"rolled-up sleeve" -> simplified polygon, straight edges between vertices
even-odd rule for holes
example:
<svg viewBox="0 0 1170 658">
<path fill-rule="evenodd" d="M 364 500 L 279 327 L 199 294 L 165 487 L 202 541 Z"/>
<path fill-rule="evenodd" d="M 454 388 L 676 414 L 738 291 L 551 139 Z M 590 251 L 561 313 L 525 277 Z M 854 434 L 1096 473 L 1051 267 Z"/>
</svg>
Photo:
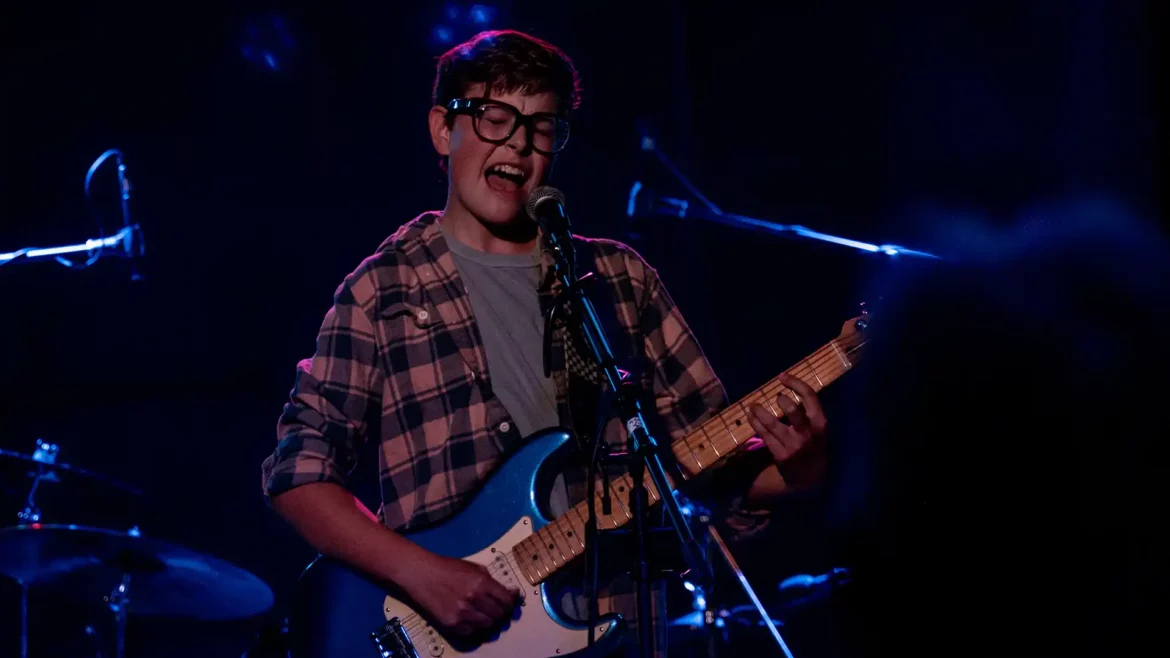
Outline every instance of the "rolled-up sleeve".
<svg viewBox="0 0 1170 658">
<path fill-rule="evenodd" d="M 348 474 L 356 463 L 359 447 L 367 435 L 369 424 L 380 411 L 381 391 L 384 377 L 378 358 L 379 350 L 370 310 L 360 305 L 353 291 L 367 282 L 351 277 L 336 292 L 333 305 L 326 314 L 317 337 L 315 354 L 297 365 L 294 387 L 277 423 L 277 444 L 274 452 L 262 464 L 262 484 L 265 500 L 301 485 L 319 482 L 332 482 L 344 485 Z"/>
<path fill-rule="evenodd" d="M 727 406 L 726 394 L 692 332 L 654 270 L 646 266 L 643 280 L 645 287 L 644 299 L 640 313 L 641 330 L 645 341 L 646 354 L 653 368 L 653 390 L 655 410 L 674 442 L 695 429 L 711 415 Z"/>
<path fill-rule="evenodd" d="M 654 270 L 644 263 L 645 274 L 642 278 L 644 289 L 640 318 L 647 356 L 653 365 L 653 389 L 656 412 L 674 442 L 681 439 L 728 405 L 726 392 L 699 346 L 698 342 Z M 766 510 L 749 509 L 745 504 L 747 493 L 757 476 L 771 464 L 767 452 L 740 448 L 724 458 L 718 465 L 705 471 L 685 488 L 687 494 L 708 506 L 733 541 L 753 536 L 768 524 L 771 514 Z"/>
</svg>

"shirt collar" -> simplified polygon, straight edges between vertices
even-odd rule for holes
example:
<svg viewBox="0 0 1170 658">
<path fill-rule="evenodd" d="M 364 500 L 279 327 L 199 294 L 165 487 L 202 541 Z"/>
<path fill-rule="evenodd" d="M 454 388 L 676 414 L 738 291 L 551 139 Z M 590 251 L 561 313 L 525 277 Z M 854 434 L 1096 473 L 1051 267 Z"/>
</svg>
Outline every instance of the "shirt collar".
<svg viewBox="0 0 1170 658">
<path fill-rule="evenodd" d="M 440 211 L 430 211 L 422 214 L 402 228 L 398 233 L 395 242 L 399 249 L 407 249 L 411 243 L 417 243 L 438 255 L 448 250 L 445 240 L 438 221 L 442 214 Z M 539 237 L 540 251 L 540 275 L 538 281 L 538 290 L 543 291 L 549 290 L 556 291 L 562 286 L 555 276 L 555 257 L 542 230 Z"/>
</svg>

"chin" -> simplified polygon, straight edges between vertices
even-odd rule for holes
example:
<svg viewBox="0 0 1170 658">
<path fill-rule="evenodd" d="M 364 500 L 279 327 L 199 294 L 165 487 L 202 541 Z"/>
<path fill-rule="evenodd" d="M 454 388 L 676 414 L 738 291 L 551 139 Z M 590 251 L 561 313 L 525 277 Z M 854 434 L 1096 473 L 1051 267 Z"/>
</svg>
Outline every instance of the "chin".
<svg viewBox="0 0 1170 658">
<path fill-rule="evenodd" d="M 496 198 L 485 203 L 477 204 L 472 213 L 483 222 L 490 225 L 504 226 L 517 223 L 526 220 L 526 213 L 523 202 L 507 202 Z"/>
</svg>

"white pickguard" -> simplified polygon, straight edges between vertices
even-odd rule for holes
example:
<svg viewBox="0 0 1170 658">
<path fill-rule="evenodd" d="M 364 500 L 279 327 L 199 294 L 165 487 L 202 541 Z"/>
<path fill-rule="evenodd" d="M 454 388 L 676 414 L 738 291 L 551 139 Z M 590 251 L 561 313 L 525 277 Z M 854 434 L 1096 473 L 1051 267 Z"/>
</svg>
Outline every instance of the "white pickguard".
<svg viewBox="0 0 1170 658">
<path fill-rule="evenodd" d="M 383 611 L 387 620 L 397 616 L 408 630 L 410 638 L 421 658 L 447 656 L 473 656 L 477 658 L 533 658 L 565 655 L 585 649 L 587 645 L 586 631 L 566 628 L 550 617 L 544 605 L 539 587 L 530 585 L 508 565 L 504 555 L 509 554 L 517 543 L 534 532 L 529 517 L 521 519 L 507 532 L 487 548 L 463 559 L 486 566 L 495 562 L 501 567 L 495 571 L 503 575 L 496 577 L 504 586 L 519 588 L 524 594 L 524 606 L 519 617 L 494 641 L 480 645 L 471 654 L 457 651 L 411 607 L 389 596 L 385 598 Z M 610 622 L 596 626 L 596 634 L 599 638 L 609 627 Z"/>
</svg>

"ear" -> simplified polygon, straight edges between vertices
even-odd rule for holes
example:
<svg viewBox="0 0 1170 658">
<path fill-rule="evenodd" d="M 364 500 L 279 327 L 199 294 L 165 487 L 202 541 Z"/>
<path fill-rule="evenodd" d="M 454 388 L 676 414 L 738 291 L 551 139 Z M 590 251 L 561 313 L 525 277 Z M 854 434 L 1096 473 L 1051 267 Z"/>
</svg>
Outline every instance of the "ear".
<svg viewBox="0 0 1170 658">
<path fill-rule="evenodd" d="M 438 106 L 433 106 L 428 115 L 429 128 L 433 146 L 440 155 L 446 156 L 450 156 L 450 129 L 447 124 L 447 112 L 445 108 Z"/>
</svg>

